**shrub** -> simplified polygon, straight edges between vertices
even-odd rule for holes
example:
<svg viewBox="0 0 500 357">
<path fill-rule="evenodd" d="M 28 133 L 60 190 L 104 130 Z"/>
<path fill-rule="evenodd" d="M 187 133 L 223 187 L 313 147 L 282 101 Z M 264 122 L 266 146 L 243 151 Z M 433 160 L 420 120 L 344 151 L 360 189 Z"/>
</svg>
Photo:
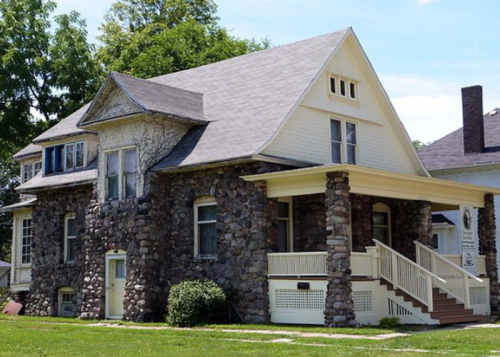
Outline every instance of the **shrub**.
<svg viewBox="0 0 500 357">
<path fill-rule="evenodd" d="M 167 323 L 174 326 L 191 326 L 223 322 L 226 310 L 226 296 L 221 287 L 212 281 L 208 280 L 187 280 L 173 286 L 170 291 L 168 302 L 168 310 Z"/>
<path fill-rule="evenodd" d="M 379 327 L 388 329 L 392 329 L 397 328 L 400 324 L 400 318 L 398 317 L 384 317 L 379 320 Z"/>
</svg>

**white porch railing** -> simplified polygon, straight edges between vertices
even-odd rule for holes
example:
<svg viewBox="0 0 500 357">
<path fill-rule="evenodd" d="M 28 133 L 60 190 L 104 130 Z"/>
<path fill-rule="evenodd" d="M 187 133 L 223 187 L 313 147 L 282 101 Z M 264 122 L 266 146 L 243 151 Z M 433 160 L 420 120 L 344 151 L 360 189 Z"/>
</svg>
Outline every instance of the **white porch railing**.
<svg viewBox="0 0 500 357">
<path fill-rule="evenodd" d="M 295 276 L 299 277 L 304 276 L 327 276 L 327 268 L 326 264 L 327 252 L 315 252 L 293 253 L 268 253 L 268 274 L 271 276 Z"/>
<path fill-rule="evenodd" d="M 470 308 L 470 297 L 469 280 L 472 279 L 484 284 L 483 280 L 478 278 L 452 262 L 427 247 L 416 241 L 414 241 L 416 248 L 416 261 L 417 263 L 441 278 L 434 281 L 434 284 L 464 304 L 466 308 Z"/>
<path fill-rule="evenodd" d="M 405 292 L 428 307 L 429 311 L 433 311 L 433 281 L 440 281 L 446 283 L 443 279 L 428 270 L 423 268 L 414 262 L 375 239 L 373 239 L 380 252 L 380 276 L 392 284 L 394 288 L 399 289 Z"/>
</svg>

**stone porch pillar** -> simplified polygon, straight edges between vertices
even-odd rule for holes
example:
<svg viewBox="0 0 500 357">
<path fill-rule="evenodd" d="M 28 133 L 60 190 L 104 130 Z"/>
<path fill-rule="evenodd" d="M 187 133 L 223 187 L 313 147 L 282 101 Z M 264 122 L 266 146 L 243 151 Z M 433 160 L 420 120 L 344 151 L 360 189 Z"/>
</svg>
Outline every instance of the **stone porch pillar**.
<svg viewBox="0 0 500 357">
<path fill-rule="evenodd" d="M 350 260 L 351 250 L 350 252 L 349 219 L 350 204 L 349 193 L 349 177 L 347 172 L 336 172 L 332 173 L 327 173 L 327 178 L 325 198 L 327 242 L 327 277 L 328 281 L 325 305 L 325 325 L 329 327 L 346 327 L 356 325 L 352 295 L 352 290 Z"/>
<path fill-rule="evenodd" d="M 499 289 L 497 263 L 496 232 L 494 197 L 492 194 L 485 194 L 485 207 L 479 209 L 478 216 L 479 249 L 479 254 L 485 255 L 486 267 L 486 274 L 490 281 L 490 298 L 491 314 L 496 316 L 500 312 L 499 301 L 500 293 Z"/>
<path fill-rule="evenodd" d="M 414 242 L 415 240 L 432 249 L 432 203 L 428 201 L 412 201 L 411 223 L 409 233 L 409 239 L 401 243 L 402 245 L 399 249 L 400 252 L 415 262 L 416 256 L 416 250 Z"/>
</svg>

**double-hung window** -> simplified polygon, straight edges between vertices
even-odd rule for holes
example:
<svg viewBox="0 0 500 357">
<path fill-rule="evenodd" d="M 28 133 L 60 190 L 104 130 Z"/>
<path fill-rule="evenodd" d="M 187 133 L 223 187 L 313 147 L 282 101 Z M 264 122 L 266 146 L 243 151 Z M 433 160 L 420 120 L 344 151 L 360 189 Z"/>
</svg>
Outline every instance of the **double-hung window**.
<svg viewBox="0 0 500 357">
<path fill-rule="evenodd" d="M 32 232 L 32 218 L 27 218 L 22 220 L 21 243 L 21 264 L 31 264 L 31 254 Z"/>
<path fill-rule="evenodd" d="M 113 199 L 135 197 L 137 192 L 137 153 L 135 149 L 128 149 L 107 153 L 106 156 L 106 197 L 109 199 Z"/>
<path fill-rule="evenodd" d="M 24 164 L 22 168 L 22 181 L 23 183 L 28 181 L 34 177 L 41 169 L 42 165 L 41 161 L 40 161 L 32 163 Z"/>
<path fill-rule="evenodd" d="M 64 144 L 52 146 L 45 149 L 45 174 L 51 174 L 61 172 L 65 172 L 83 169 L 84 165 L 84 142 L 74 142 L 72 143 Z"/>
<path fill-rule="evenodd" d="M 194 221 L 195 225 L 194 229 L 195 233 L 195 257 L 211 257 L 217 255 L 217 236 L 216 232 L 217 212 L 216 202 L 214 197 L 203 197 L 196 200 L 194 206 Z"/>
<path fill-rule="evenodd" d="M 293 252 L 292 227 L 292 201 L 290 196 L 285 198 L 280 198 L 277 203 L 276 210 L 275 224 L 277 228 L 278 240 L 278 252 Z"/>
<path fill-rule="evenodd" d="M 71 213 L 65 216 L 65 224 L 64 247 L 64 261 L 70 263 L 75 261 L 76 251 L 76 238 L 75 219 L 75 215 Z"/>
<path fill-rule="evenodd" d="M 331 153 L 332 163 L 340 163 L 357 164 L 357 127 L 355 123 L 335 119 L 331 119 L 330 123 L 331 135 Z"/>
</svg>

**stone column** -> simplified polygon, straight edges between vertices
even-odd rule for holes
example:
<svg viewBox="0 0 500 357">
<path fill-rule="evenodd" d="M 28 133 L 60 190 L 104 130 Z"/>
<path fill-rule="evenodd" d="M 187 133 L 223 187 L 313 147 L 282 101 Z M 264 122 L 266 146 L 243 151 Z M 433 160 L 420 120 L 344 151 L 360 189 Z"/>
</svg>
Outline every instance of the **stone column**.
<svg viewBox="0 0 500 357">
<path fill-rule="evenodd" d="M 327 276 L 328 280 L 326 301 L 325 302 L 325 325 L 329 327 L 346 327 L 356 325 L 352 295 L 351 271 L 350 264 L 350 258 L 349 215 L 350 210 L 349 189 L 349 180 L 347 172 L 336 172 L 332 173 L 327 173 L 327 178 L 325 198 L 327 242 Z"/>
<path fill-rule="evenodd" d="M 478 217 L 479 249 L 479 254 L 485 255 L 486 267 L 486 274 L 490 281 L 490 297 L 491 315 L 498 315 L 500 310 L 499 305 L 499 300 L 500 294 L 499 289 L 497 263 L 496 232 L 494 197 L 492 194 L 485 194 L 485 207 L 479 209 Z"/>
</svg>

